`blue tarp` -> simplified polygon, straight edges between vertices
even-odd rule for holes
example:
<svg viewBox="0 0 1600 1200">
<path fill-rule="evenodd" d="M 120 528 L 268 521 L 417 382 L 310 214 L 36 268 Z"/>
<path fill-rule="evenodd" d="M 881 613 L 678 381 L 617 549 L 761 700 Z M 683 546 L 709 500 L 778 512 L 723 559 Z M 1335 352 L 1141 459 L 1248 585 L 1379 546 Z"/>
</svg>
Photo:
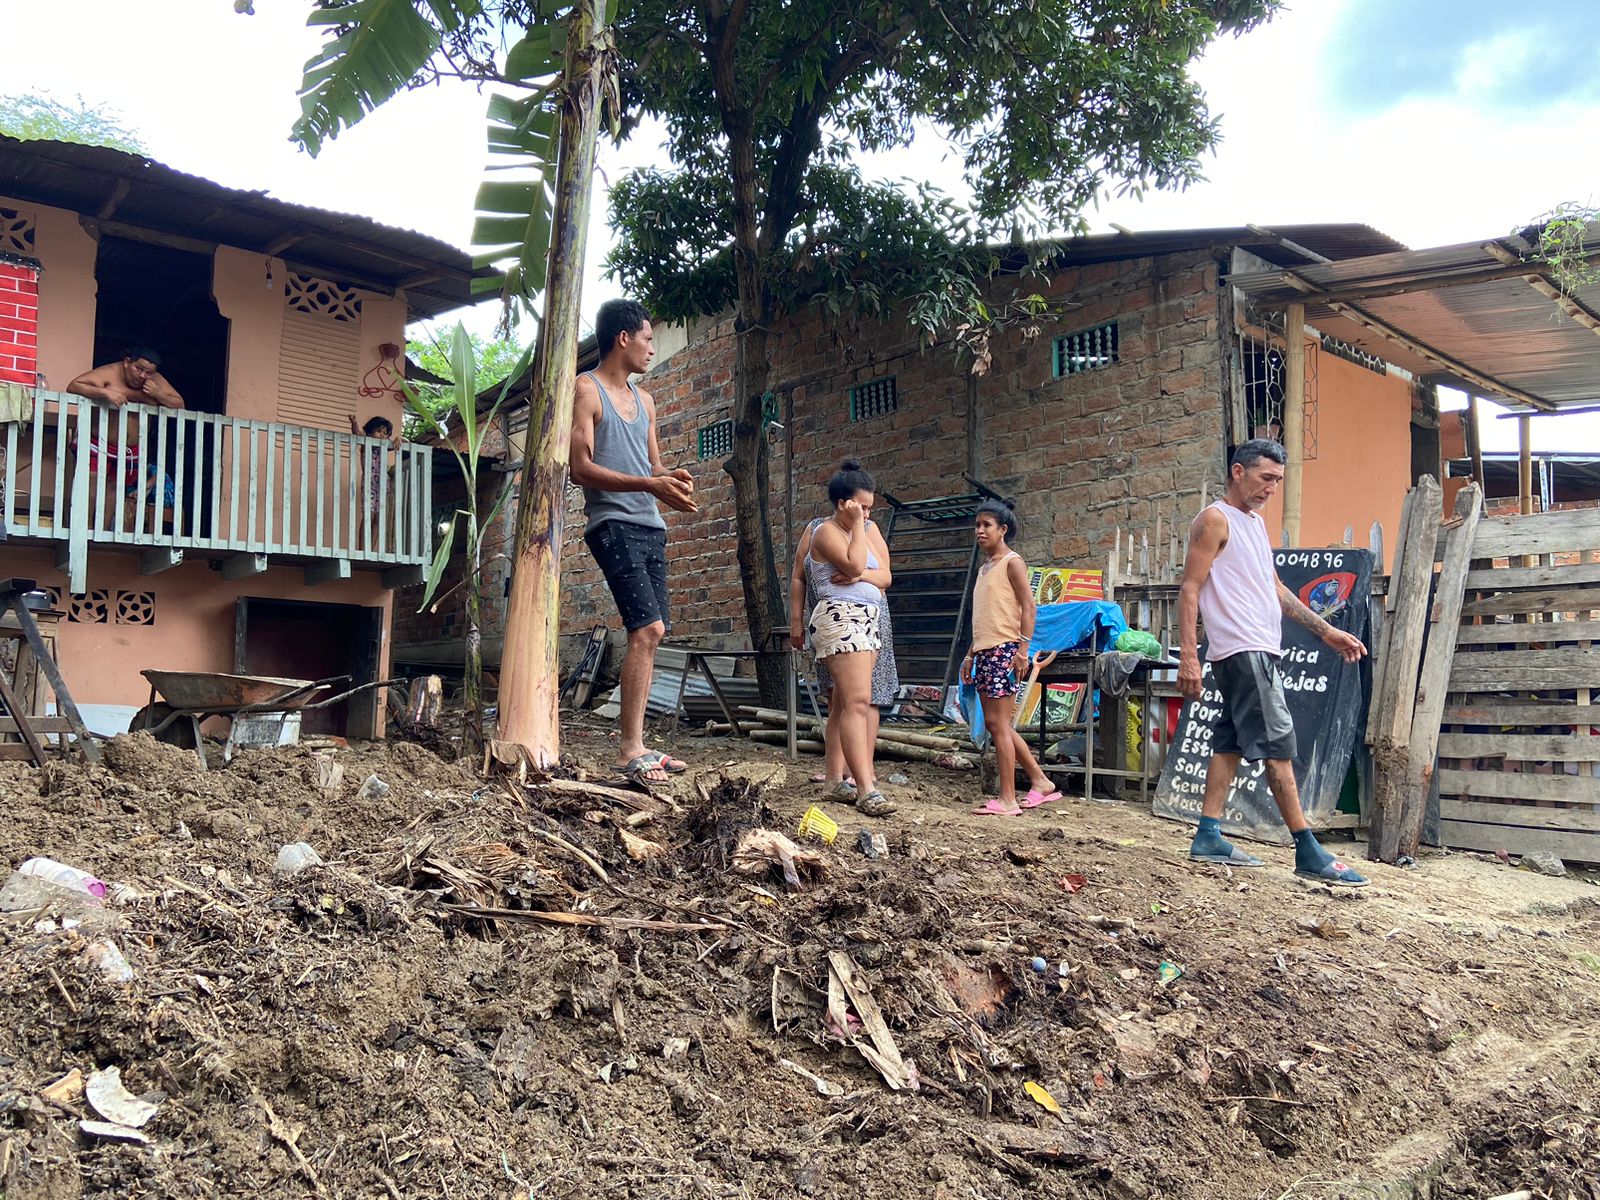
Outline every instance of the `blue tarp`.
<svg viewBox="0 0 1600 1200">
<path fill-rule="evenodd" d="M 1099 649 L 1110 645 L 1129 627 L 1118 604 L 1103 600 L 1070 602 L 1038 607 L 1034 635 L 1030 648 L 1033 653 L 1068 652 L 1086 647 Z M 963 681 L 960 686 L 959 701 L 963 716 L 969 727 L 974 745 L 982 748 L 987 742 L 980 700 L 974 687 Z"/>
</svg>

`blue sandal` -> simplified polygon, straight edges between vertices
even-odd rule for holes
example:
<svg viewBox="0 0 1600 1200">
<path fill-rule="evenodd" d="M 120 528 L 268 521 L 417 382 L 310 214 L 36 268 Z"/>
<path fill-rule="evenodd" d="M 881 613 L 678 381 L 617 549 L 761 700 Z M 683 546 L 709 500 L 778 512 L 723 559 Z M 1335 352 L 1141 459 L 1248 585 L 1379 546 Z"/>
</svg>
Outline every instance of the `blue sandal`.
<svg viewBox="0 0 1600 1200">
<path fill-rule="evenodd" d="M 1332 859 L 1324 866 L 1315 870 L 1296 868 L 1295 875 L 1327 884 L 1331 886 L 1353 887 L 1364 887 L 1369 885 L 1370 881 L 1340 860 Z"/>
<path fill-rule="evenodd" d="M 1189 858 L 1193 861 L 1244 868 L 1260 867 L 1264 865 L 1263 860 L 1246 852 L 1235 845 L 1230 845 L 1228 853 L 1224 854 L 1210 853 L 1195 853 L 1192 849 Z"/>
</svg>

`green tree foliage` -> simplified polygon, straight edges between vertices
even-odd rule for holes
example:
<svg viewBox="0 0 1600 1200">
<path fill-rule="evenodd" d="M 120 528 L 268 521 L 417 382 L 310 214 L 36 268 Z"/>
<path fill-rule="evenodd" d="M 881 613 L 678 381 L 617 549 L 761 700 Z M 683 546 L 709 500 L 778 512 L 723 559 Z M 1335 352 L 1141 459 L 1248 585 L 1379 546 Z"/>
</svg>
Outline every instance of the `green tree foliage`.
<svg viewBox="0 0 1600 1200">
<path fill-rule="evenodd" d="M 734 451 L 725 466 L 734 482 L 738 556 L 752 641 L 764 645 L 782 611 L 768 515 L 767 445 L 761 430 L 763 399 L 771 386 L 768 343 L 775 320 L 807 302 L 869 315 L 902 308 L 928 338 L 951 333 L 984 365 L 989 327 L 997 317 L 990 280 L 1006 256 L 981 249 L 986 242 L 1079 225 L 1079 213 L 1109 187 L 1125 193 L 1184 186 L 1199 177 L 1199 160 L 1219 134 L 1188 66 L 1213 38 L 1247 30 L 1272 14 L 1277 0 L 909 0 L 801 0 L 763 6 L 744 0 L 635 0 L 619 18 L 617 45 L 632 69 L 624 95 L 630 110 L 662 121 L 670 165 L 635 173 L 616 189 L 611 216 L 621 242 L 609 262 L 614 275 L 662 317 L 734 311 L 738 334 Z M 905 146 L 929 126 L 955 146 L 970 204 L 954 202 L 931 188 L 868 183 L 852 163 L 856 152 Z M 777 695 L 782 668 L 776 659 L 761 664 L 763 694 Z M 1035 312 L 1038 298 L 1014 293 L 997 315 Z"/>
<path fill-rule="evenodd" d="M 79 95 L 69 102 L 38 96 L 0 96 L 0 133 L 23 140 L 51 140 L 109 147 L 134 154 L 147 155 L 149 150 L 138 134 L 122 120 L 115 110 L 106 105 L 91 105 Z"/>
<path fill-rule="evenodd" d="M 475 368 L 474 391 L 479 394 L 498 386 L 523 364 L 523 350 L 514 341 L 466 333 Z M 429 338 L 411 338 L 407 344 L 407 358 L 434 376 L 454 382 L 454 360 L 451 343 Z M 454 387 L 419 381 L 411 382 L 412 403 L 424 405 L 438 420 L 457 408 Z M 408 413 L 406 418 L 407 436 L 425 427 L 420 417 Z"/>
</svg>

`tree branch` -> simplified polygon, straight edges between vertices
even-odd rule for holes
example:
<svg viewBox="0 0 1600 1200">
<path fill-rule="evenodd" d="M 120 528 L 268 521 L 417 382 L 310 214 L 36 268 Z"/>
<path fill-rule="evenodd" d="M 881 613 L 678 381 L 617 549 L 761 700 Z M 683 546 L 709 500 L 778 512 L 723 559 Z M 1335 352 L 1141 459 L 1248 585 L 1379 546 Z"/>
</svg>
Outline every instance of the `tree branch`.
<svg viewBox="0 0 1600 1200">
<path fill-rule="evenodd" d="M 820 119 L 846 79 L 872 57 L 896 45 L 914 30 L 914 21 L 907 15 L 893 31 L 881 37 L 870 30 L 836 57 L 824 70 L 824 79 L 809 101 L 800 97 L 780 140 L 760 229 L 759 249 L 762 254 L 770 253 L 787 233 L 798 209 L 801 185 L 815 149 L 820 132 Z"/>
</svg>

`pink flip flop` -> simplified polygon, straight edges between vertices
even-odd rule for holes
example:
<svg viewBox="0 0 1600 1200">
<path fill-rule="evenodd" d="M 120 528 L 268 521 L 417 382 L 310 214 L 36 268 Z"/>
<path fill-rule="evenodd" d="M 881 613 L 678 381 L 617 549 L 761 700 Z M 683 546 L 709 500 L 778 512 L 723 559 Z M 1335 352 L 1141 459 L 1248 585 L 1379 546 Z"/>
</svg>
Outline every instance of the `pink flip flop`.
<svg viewBox="0 0 1600 1200">
<path fill-rule="evenodd" d="M 1062 795 L 1058 787 L 1047 793 L 1043 793 L 1036 789 L 1031 789 L 1020 803 L 1020 807 L 1024 809 L 1032 809 L 1051 801 L 1060 799 Z"/>
<path fill-rule="evenodd" d="M 1014 804 L 1010 807 L 1006 807 L 999 797 L 989 797 L 984 804 L 973 808 L 973 812 L 982 815 L 1013 816 L 1020 815 L 1022 809 Z"/>
</svg>

